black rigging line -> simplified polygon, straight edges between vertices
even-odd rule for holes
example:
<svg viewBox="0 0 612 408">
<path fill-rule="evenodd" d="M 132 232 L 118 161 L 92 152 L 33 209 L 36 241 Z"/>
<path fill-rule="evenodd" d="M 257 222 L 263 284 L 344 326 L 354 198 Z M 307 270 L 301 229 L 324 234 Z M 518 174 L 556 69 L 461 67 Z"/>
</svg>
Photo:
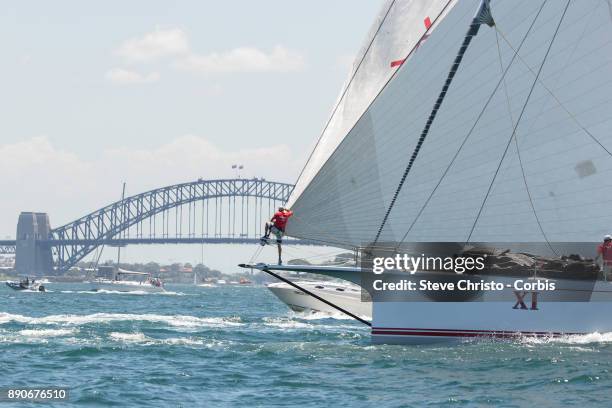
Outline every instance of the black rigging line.
<svg viewBox="0 0 612 408">
<path fill-rule="evenodd" d="M 514 53 L 509 63 L 495 87 L 483 107 L 472 126 L 437 183 L 406 232 L 402 238 L 396 249 L 403 243 L 420 217 L 432 198 L 446 176 L 469 138 L 472 134 L 494 96 L 502 83 L 505 79 L 505 77 L 518 55 L 518 50 L 520 50 L 526 40 L 539 17 L 547 0 L 545 0 L 540 7 L 536 15 L 521 41 L 517 49 Z"/>
<path fill-rule="evenodd" d="M 485 23 L 490 26 L 495 25 L 490 12 L 488 0 L 482 0 L 478 10 L 471 23 L 456 57 L 441 91 L 436 101 L 414 150 L 388 208 L 385 214 L 375 238 L 373 242 L 377 243 L 407 177 L 418 155 L 422 145 L 429 132 L 432 124 L 445 98 L 446 94 L 461 63 L 466 51 L 474 37 L 478 34 L 481 24 Z"/>
<path fill-rule="evenodd" d="M 517 128 L 520 123 L 534 89 L 537 83 L 550 51 L 558 33 L 560 27 L 563 21 L 570 3 L 570 0 L 568 0 L 562 14 L 546 52 L 531 87 L 516 123 L 513 128 L 513 130 L 493 177 L 490 183 L 486 194 L 475 219 L 467 239 L 465 243 L 469 242 L 477 224 L 497 176 L 508 151 L 510 144 L 515 137 Z"/>
<path fill-rule="evenodd" d="M 586 134 L 605 151 L 608 155 L 612 156 L 612 152 L 603 145 L 600 140 L 595 137 L 565 106 L 557 97 L 546 85 L 543 81 L 537 79 L 540 84 L 551 96 L 557 103 L 576 124 L 582 131 Z M 519 55 L 519 59 L 527 68 L 531 73 L 535 75 L 532 69 Z M 512 48 L 511 44 L 506 38 L 501 31 L 497 30 L 504 41 Z"/>
</svg>

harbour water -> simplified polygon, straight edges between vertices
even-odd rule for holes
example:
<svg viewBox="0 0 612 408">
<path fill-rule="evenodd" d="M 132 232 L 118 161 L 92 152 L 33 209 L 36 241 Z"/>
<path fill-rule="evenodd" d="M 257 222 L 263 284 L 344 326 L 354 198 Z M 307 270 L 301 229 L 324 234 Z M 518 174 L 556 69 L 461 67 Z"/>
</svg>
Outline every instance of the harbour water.
<svg viewBox="0 0 612 408">
<path fill-rule="evenodd" d="M 349 319 L 319 315 L 305 316 L 291 312 L 263 287 L 229 286 L 216 287 L 170 286 L 165 294 L 89 292 L 87 285 L 49 284 L 47 293 L 16 293 L 3 285 L 0 291 L 0 387 L 65 386 L 69 388 L 71 406 L 278 406 L 282 407 L 361 406 L 393 407 L 414 406 L 557 406 L 565 405 L 610 406 L 610 388 L 612 384 L 612 334 L 594 334 L 550 340 L 521 339 L 513 341 L 473 340 L 454 345 L 420 346 L 408 347 L 370 344 L 368 328 Z M 54 406 L 31 402 L 31 406 Z"/>
</svg>

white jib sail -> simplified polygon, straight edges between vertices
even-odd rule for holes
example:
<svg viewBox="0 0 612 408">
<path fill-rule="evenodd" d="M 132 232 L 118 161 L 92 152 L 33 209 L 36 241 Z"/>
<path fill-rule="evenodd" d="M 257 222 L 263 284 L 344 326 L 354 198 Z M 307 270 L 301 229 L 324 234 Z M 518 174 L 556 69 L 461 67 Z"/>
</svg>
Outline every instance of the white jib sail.
<svg viewBox="0 0 612 408">
<path fill-rule="evenodd" d="M 417 45 L 427 31 L 432 32 L 445 12 L 451 8 L 455 0 L 387 0 L 383 5 L 355 59 L 346 81 L 319 140 L 300 177 L 289 201 L 290 206 L 303 191 L 367 108 L 386 83 L 396 72 L 402 61 Z"/>
<path fill-rule="evenodd" d="M 433 18 L 444 10 L 434 29 L 380 92 L 364 91 L 371 99 L 349 98 L 352 90 L 368 89 L 368 81 L 357 74 L 347 91 L 346 102 L 337 111 L 308 164 L 290 202 L 295 214 L 288 226 L 288 235 L 354 248 L 373 241 L 380 231 L 379 241 L 486 241 L 490 242 L 593 241 L 612 231 L 612 113 L 612 19 L 607 1 L 495 0 L 490 5 L 495 27 L 482 26 L 469 47 L 401 190 L 397 188 L 481 0 L 464 0 L 444 8 L 444 2 L 405 2 L 436 10 L 406 9 L 403 15 L 394 15 L 392 29 L 414 42 L 424 32 L 423 15 Z M 379 63 L 389 64 L 389 55 L 372 54 Z M 392 33 L 386 33 L 380 41 L 391 41 Z M 382 220 L 390 207 L 387 221 L 381 231 Z M 386 81 L 378 77 L 380 87 Z"/>
</svg>

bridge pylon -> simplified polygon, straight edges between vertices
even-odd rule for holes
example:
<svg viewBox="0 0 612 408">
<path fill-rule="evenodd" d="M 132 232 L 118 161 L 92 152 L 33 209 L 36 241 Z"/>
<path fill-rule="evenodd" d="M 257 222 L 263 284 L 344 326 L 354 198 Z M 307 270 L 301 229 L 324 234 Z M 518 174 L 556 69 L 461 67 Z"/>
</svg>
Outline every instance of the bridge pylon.
<svg viewBox="0 0 612 408">
<path fill-rule="evenodd" d="M 49 218 L 46 213 L 30 212 L 22 212 L 19 216 L 17 228 L 15 259 L 15 269 L 21 274 L 28 276 L 37 276 L 53 274 L 53 261 L 51 249 L 48 244 L 48 240 L 51 232 Z"/>
</svg>

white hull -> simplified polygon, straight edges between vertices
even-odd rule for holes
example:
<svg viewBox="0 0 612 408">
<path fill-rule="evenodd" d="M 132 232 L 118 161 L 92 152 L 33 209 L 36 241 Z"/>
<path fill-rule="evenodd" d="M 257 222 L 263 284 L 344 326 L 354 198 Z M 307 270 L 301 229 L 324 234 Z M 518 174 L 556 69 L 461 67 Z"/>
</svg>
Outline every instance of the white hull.
<svg viewBox="0 0 612 408">
<path fill-rule="evenodd" d="M 523 305 L 518 304 L 514 289 L 505 289 L 499 293 L 485 292 L 475 300 L 460 302 L 445 302 L 432 300 L 421 292 L 416 292 L 408 301 L 372 302 L 372 342 L 390 344 L 412 344 L 454 341 L 477 337 L 514 338 L 521 336 L 550 337 L 612 332 L 612 282 L 598 281 L 592 282 L 555 279 L 556 291 L 538 292 L 535 303 L 531 290 L 524 294 Z M 276 271 L 300 271 L 338 277 L 344 276 L 348 281 L 359 282 L 359 268 L 345 268 L 318 266 L 281 266 L 259 264 L 243 266 Z M 316 305 L 315 299 L 309 300 L 307 295 L 299 295 L 288 290 L 273 292 L 287 304 L 311 305 L 310 309 L 323 310 L 324 306 Z M 513 282 L 513 278 L 496 276 L 489 279 L 507 284 Z M 536 282 L 532 278 L 527 281 Z M 349 310 L 351 305 L 345 304 Z"/>
<path fill-rule="evenodd" d="M 332 284 L 328 282 L 295 282 L 300 286 L 313 293 L 323 298 L 358 316 L 371 319 L 372 311 L 372 304 L 369 302 L 361 302 L 361 290 L 352 286 Z M 333 314 L 341 313 L 338 310 L 295 288 L 285 283 L 275 283 L 267 286 L 267 288 L 292 310 L 299 312 L 308 311 L 323 312 Z"/>
<path fill-rule="evenodd" d="M 553 337 L 584 334 L 596 332 L 612 332 L 612 282 L 598 282 L 591 302 L 566 302 L 538 300 L 534 309 L 530 292 L 525 296 L 525 303 L 528 309 L 514 308 L 517 299 L 495 301 L 447 302 L 424 301 L 406 302 L 374 302 L 373 309 L 372 342 L 376 343 L 395 344 L 412 344 L 436 342 L 479 337 L 514 338 L 518 336 Z"/>
<path fill-rule="evenodd" d="M 152 293 L 163 292 L 166 290 L 161 286 L 155 286 L 149 283 L 145 282 L 112 281 L 111 281 L 96 281 L 92 282 L 92 290 L 100 291 L 101 290 L 109 291 L 128 292 L 143 292 Z"/>
</svg>

